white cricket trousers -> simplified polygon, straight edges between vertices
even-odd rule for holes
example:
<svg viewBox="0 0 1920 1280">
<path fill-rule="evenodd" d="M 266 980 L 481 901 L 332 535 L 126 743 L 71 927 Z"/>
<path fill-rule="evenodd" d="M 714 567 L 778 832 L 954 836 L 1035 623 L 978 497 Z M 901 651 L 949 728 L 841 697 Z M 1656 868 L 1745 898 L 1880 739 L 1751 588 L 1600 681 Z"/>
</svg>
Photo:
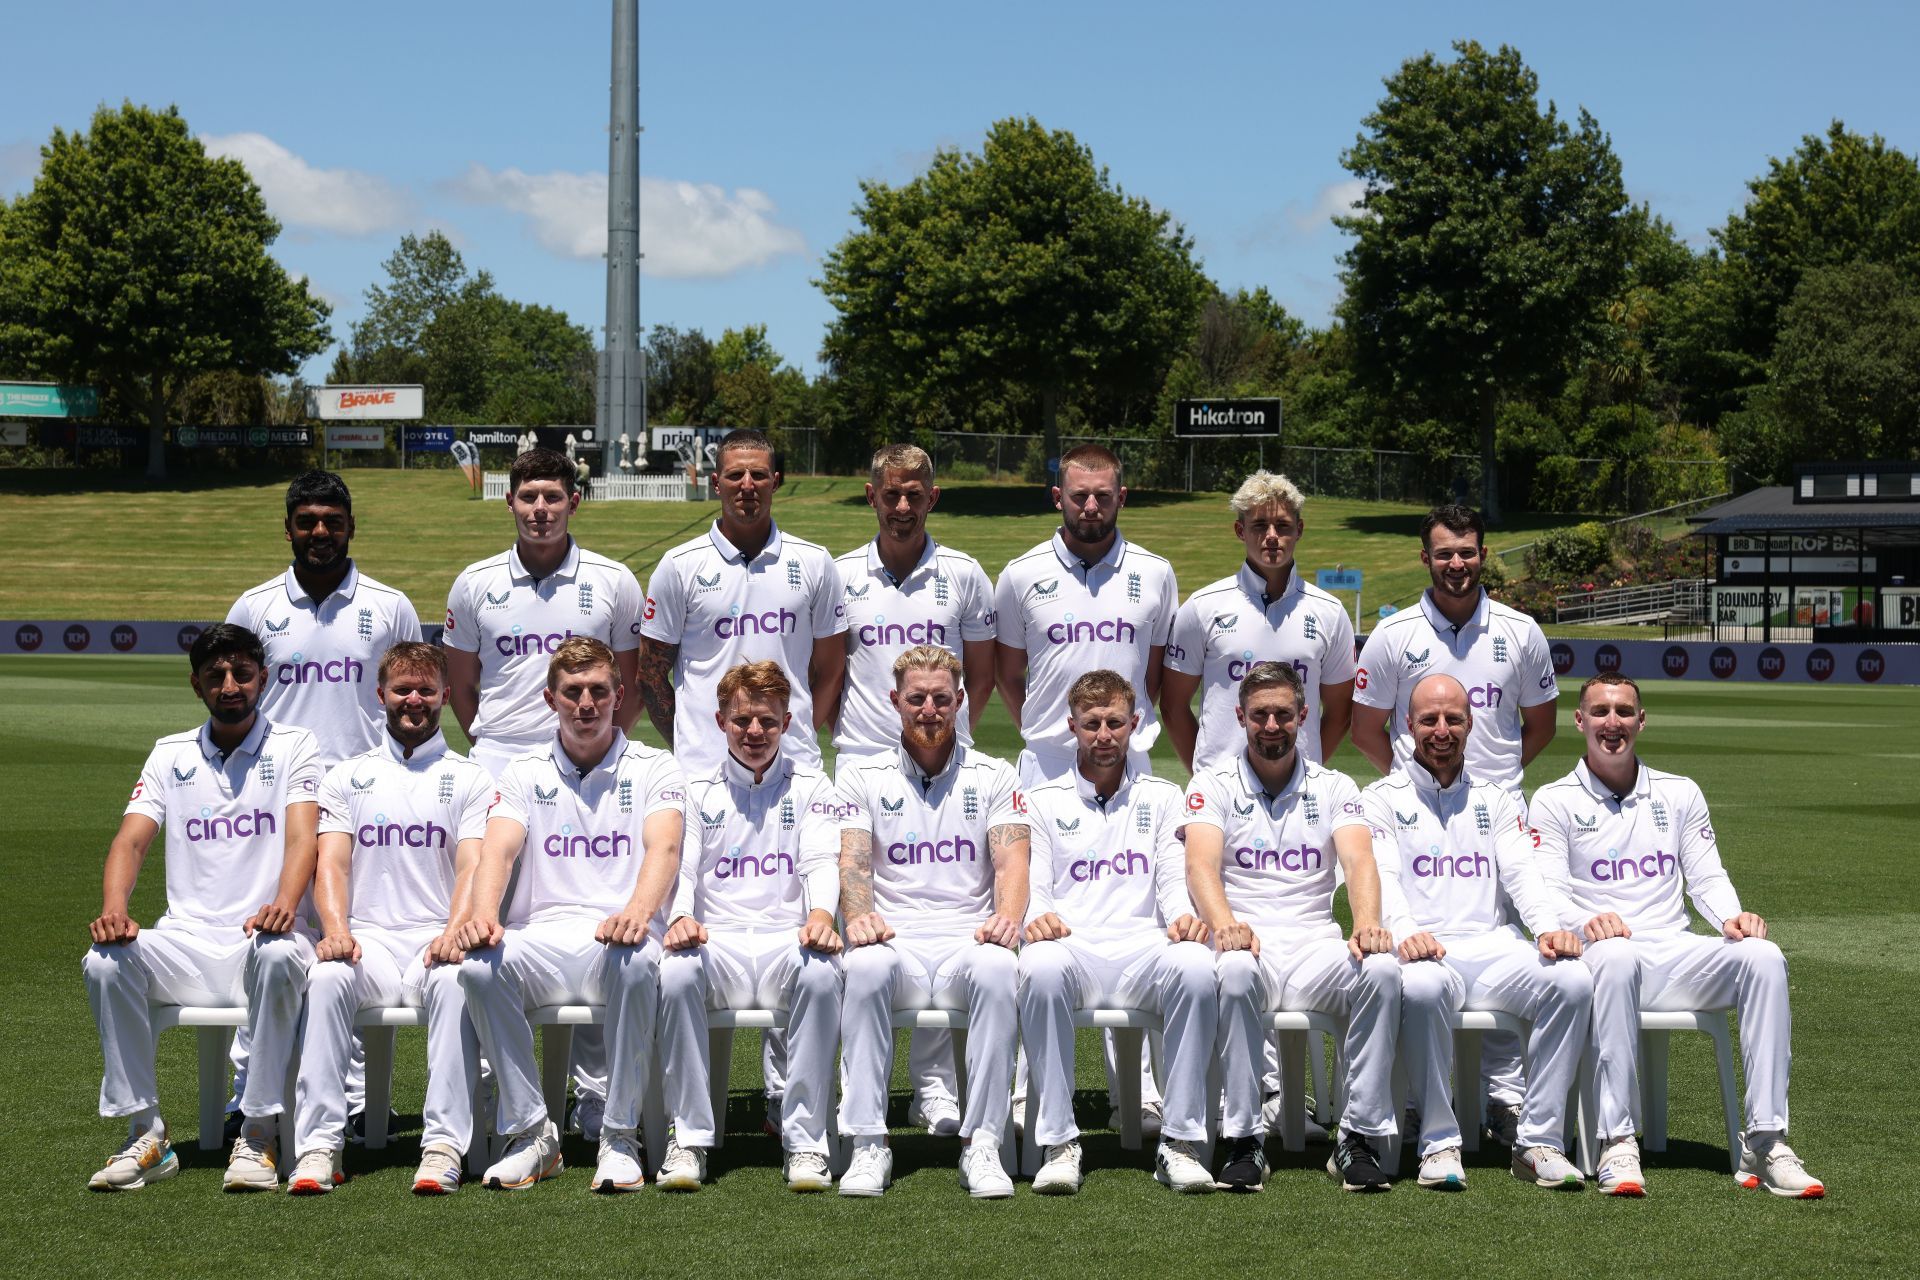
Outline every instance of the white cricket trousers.
<svg viewBox="0 0 1920 1280">
<path fill-rule="evenodd" d="M 891 942 L 848 949 L 842 961 L 845 978 L 841 1029 L 844 1094 L 840 1112 L 841 1133 L 854 1137 L 886 1134 L 886 1109 L 894 1045 L 890 1018 L 894 1011 L 936 1008 L 965 1011 L 969 1023 L 966 1041 L 967 1097 L 963 1099 L 961 1137 L 999 1140 L 1005 1131 L 1018 1020 L 1017 1001 L 1018 961 L 1013 950 L 974 941 L 970 927 L 965 933 L 897 936 Z"/>
<path fill-rule="evenodd" d="M 1593 994 L 1592 975 L 1577 959 L 1547 960 L 1535 946 L 1505 929 L 1470 938 L 1444 940 L 1445 957 L 1402 964 L 1400 1048 L 1412 1104 L 1420 1114 L 1419 1155 L 1463 1145 L 1449 1086 L 1454 1064 L 1450 1014 L 1464 1010 L 1500 1011 L 1527 1020 L 1525 1091 L 1520 1102 L 1516 1142 L 1520 1148 L 1542 1145 L 1566 1152 L 1566 1106 L 1587 1042 Z"/>
<path fill-rule="evenodd" d="M 428 1078 L 423 1109 L 422 1147 L 442 1143 L 464 1154 L 472 1139 L 472 1101 L 478 1074 L 478 1044 L 458 981 L 459 966 L 440 964 L 428 969 L 423 962 L 425 947 L 443 931 L 437 926 L 400 930 L 363 926 L 352 931 L 363 952 L 359 962 L 316 961 L 309 972 L 307 1015 L 298 1078 L 295 1143 L 298 1154 L 342 1149 L 349 1110 L 346 1077 L 356 1035 L 352 1023 L 361 1009 L 400 1006 L 427 1009 Z"/>
<path fill-rule="evenodd" d="M 1261 1111 L 1265 1049 L 1268 1039 L 1263 1014 L 1281 1010 L 1324 1012 L 1346 1020 L 1344 1048 L 1348 1071 L 1346 1111 L 1340 1122 L 1345 1130 L 1375 1138 L 1396 1132 L 1392 1077 L 1401 1001 L 1401 964 L 1392 954 L 1371 954 L 1354 961 L 1343 938 L 1324 938 L 1286 944 L 1271 940 L 1264 935 L 1258 958 L 1248 951 L 1218 952 L 1216 963 L 1219 1002 L 1218 1041 L 1223 1077 L 1224 1105 L 1221 1132 L 1228 1140 L 1264 1133 Z"/>
<path fill-rule="evenodd" d="M 302 931 L 246 936 L 238 926 L 205 932 L 182 925 L 156 924 L 127 942 L 93 945 L 83 957 L 83 971 L 105 1061 L 98 1108 L 102 1117 L 128 1116 L 159 1105 L 150 1005 L 168 1004 L 247 1008 L 253 1067 L 245 1082 L 240 1109 L 251 1118 L 277 1115 L 288 1109 L 284 1079 L 298 1040 L 314 944 Z"/>
<path fill-rule="evenodd" d="M 651 1060 L 659 993 L 659 943 L 651 937 L 636 945 L 602 944 L 592 937 L 599 920 L 583 917 L 509 927 L 500 945 L 471 951 L 460 967 L 459 980 L 480 1046 L 494 1071 L 499 1098 L 496 1133 L 514 1136 L 538 1127 L 548 1119 L 527 1011 L 548 1004 L 603 1004 L 603 1023 L 609 1068 L 604 1126 L 636 1130 Z"/>
<path fill-rule="evenodd" d="M 791 928 L 755 932 L 711 933 L 707 944 L 684 951 L 664 953 L 660 962 L 660 1045 L 665 1105 L 682 1147 L 713 1147 L 716 1117 L 712 1114 L 711 1071 L 729 1071 L 732 1064 L 711 1062 L 706 1013 L 710 1009 L 765 1008 L 789 1013 L 785 1041 L 785 1079 L 780 1124 L 785 1151 L 827 1153 L 827 1127 L 832 1114 L 834 1057 L 839 1037 L 842 983 L 839 958 L 800 947 Z"/>
<path fill-rule="evenodd" d="M 1036 1141 L 1047 1147 L 1079 1137 L 1072 1106 L 1075 1058 L 1074 1010 L 1101 1007 L 1139 1009 L 1162 1016 L 1167 1055 L 1163 1135 L 1172 1139 L 1201 1140 L 1205 1138 L 1208 1067 L 1218 1013 L 1214 959 L 1209 948 L 1195 942 L 1171 943 L 1157 926 L 1147 926 L 1119 936 L 1077 931 L 1064 939 L 1025 944 L 1019 955 L 1021 1032 L 1029 1065 L 1030 1087 L 1036 1090 Z M 1122 1062 L 1119 1070 L 1135 1070 L 1134 1064 Z"/>
<path fill-rule="evenodd" d="M 1791 1028 L 1786 962 L 1777 944 L 1765 939 L 1728 940 L 1722 937 L 1685 933 L 1646 937 L 1615 938 L 1586 945 L 1582 958 L 1593 977 L 1592 1039 L 1596 1058 L 1596 1135 L 1601 1142 L 1633 1135 L 1640 1119 L 1637 1080 L 1640 1040 L 1639 1011 L 1690 1011 L 1732 1008 L 1737 1012 L 1745 1085 L 1745 1121 L 1747 1133 L 1787 1131 Z"/>
</svg>

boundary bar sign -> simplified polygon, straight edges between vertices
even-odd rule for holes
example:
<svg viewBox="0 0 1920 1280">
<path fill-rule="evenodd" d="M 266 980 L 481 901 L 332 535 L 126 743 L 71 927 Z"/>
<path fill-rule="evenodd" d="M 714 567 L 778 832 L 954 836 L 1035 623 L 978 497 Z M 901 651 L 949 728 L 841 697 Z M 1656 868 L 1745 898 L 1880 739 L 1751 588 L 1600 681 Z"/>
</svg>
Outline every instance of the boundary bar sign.
<svg viewBox="0 0 1920 1280">
<path fill-rule="evenodd" d="M 1178 400 L 1175 406 L 1173 433 L 1176 438 L 1263 436 L 1279 437 L 1282 429 L 1282 405 L 1278 398 L 1240 399 Z"/>
</svg>

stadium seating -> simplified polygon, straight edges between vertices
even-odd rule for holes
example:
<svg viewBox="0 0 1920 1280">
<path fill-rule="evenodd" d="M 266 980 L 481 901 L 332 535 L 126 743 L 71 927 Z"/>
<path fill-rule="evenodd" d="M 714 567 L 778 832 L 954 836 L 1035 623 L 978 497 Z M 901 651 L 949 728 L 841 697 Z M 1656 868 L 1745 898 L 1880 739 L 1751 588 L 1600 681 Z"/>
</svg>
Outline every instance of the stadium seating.
<svg viewBox="0 0 1920 1280">
<path fill-rule="evenodd" d="M 1713 1039 L 1727 1136 L 1730 1170 L 1737 1175 L 1741 1156 L 1742 1101 L 1735 1074 L 1730 1012 L 1724 1010 L 1661 1012 L 1643 1011 L 1640 1015 L 1641 1034 L 1639 1087 L 1641 1098 L 1640 1117 L 1643 1149 L 1654 1153 L 1667 1150 L 1669 1039 L 1673 1031 L 1694 1031 Z M 1578 1086 L 1578 1164 L 1589 1178 L 1596 1170 L 1597 1149 L 1591 1116 L 1595 1113 L 1595 1054 L 1591 1045 L 1582 1060 Z"/>
</svg>

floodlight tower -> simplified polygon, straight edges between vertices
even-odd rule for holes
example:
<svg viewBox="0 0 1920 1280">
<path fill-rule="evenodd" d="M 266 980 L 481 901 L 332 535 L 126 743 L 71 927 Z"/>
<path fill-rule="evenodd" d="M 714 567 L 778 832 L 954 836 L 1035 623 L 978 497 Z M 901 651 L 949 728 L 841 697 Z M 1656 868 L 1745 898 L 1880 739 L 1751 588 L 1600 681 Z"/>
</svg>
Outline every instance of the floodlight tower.
<svg viewBox="0 0 1920 1280">
<path fill-rule="evenodd" d="M 644 460 L 647 443 L 644 354 L 639 335 L 639 219 L 638 0 L 612 0 L 612 56 L 605 346 L 599 357 L 596 418 L 603 450 L 602 476 L 613 474 L 618 458 L 618 438 L 625 433 L 633 438 L 636 459 Z"/>
</svg>

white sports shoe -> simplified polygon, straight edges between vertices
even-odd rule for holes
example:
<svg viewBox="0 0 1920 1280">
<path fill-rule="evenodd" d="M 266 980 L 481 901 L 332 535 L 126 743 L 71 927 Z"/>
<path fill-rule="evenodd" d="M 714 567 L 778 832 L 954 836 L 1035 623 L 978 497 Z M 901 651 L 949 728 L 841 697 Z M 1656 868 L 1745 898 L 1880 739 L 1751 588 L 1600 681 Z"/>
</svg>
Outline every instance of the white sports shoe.
<svg viewBox="0 0 1920 1280">
<path fill-rule="evenodd" d="M 1535 1145 L 1525 1147 L 1515 1146 L 1512 1153 L 1511 1169 L 1515 1177 L 1533 1181 L 1535 1185 L 1554 1189 L 1578 1191 L 1584 1189 L 1584 1177 L 1560 1150 L 1546 1145 Z"/>
<path fill-rule="evenodd" d="M 1435 1151 L 1422 1158 L 1417 1177 L 1418 1185 L 1425 1188 L 1443 1190 L 1465 1190 L 1466 1180 L 1459 1147 L 1447 1147 Z"/>
<path fill-rule="evenodd" d="M 824 1192 L 832 1188 L 832 1179 L 826 1154 L 808 1151 L 788 1154 L 785 1161 L 785 1180 L 789 1189 L 796 1192 Z"/>
<path fill-rule="evenodd" d="M 297 1161 L 288 1178 L 286 1188 L 288 1195 L 320 1195 L 328 1193 L 345 1180 L 342 1165 L 342 1154 L 339 1150 L 317 1149 L 303 1154 Z"/>
<path fill-rule="evenodd" d="M 644 1174 L 639 1156 L 636 1130 L 607 1127 L 602 1128 L 598 1149 L 597 1163 L 590 1187 L 594 1192 L 609 1193 L 636 1191 L 644 1186 Z"/>
<path fill-rule="evenodd" d="M 883 1194 L 891 1180 L 892 1153 L 884 1141 L 861 1142 L 855 1146 L 848 1171 L 841 1177 L 838 1190 L 840 1195 L 850 1197 L 877 1197 Z"/>
<path fill-rule="evenodd" d="M 462 1182 L 461 1154 L 452 1147 L 444 1144 L 431 1144 L 423 1149 L 421 1160 L 414 1178 L 412 1189 L 416 1195 L 448 1195 L 457 1191 Z"/>
<path fill-rule="evenodd" d="M 1001 1164 L 999 1146 L 994 1143 L 969 1142 L 962 1154 L 959 1164 L 961 1186 L 974 1198 L 994 1199 L 1011 1197 L 1014 1193 L 1013 1183 Z"/>
<path fill-rule="evenodd" d="M 279 1190 L 278 1173 L 274 1157 L 271 1123 L 248 1120 L 243 1123 L 241 1135 L 235 1140 L 223 1180 L 223 1190 L 233 1192 L 274 1191 Z"/>
<path fill-rule="evenodd" d="M 1744 1141 L 1739 1173 L 1736 1177 L 1741 1186 L 1751 1189 L 1763 1188 L 1779 1197 L 1816 1199 L 1824 1197 L 1824 1185 L 1821 1180 L 1807 1172 L 1801 1160 L 1780 1135 L 1754 1135 L 1755 1143 L 1748 1147 Z"/>
<path fill-rule="evenodd" d="M 1046 1147 L 1044 1163 L 1033 1179 L 1032 1187 L 1035 1193 L 1046 1195 L 1071 1195 L 1077 1193 L 1082 1184 L 1082 1151 L 1077 1139 Z"/>
<path fill-rule="evenodd" d="M 1142 1138 L 1158 1138 L 1161 1133 L 1164 1116 L 1162 1103 L 1155 1101 L 1144 1101 L 1141 1106 L 1140 1118 Z M 1107 1128 L 1119 1132 L 1121 1117 L 1118 1108 L 1109 1111 Z"/>
<path fill-rule="evenodd" d="M 1282 1127 L 1284 1095 L 1276 1090 L 1264 1096 L 1262 1106 L 1262 1124 L 1268 1133 L 1276 1136 L 1280 1135 Z M 1309 1144 L 1327 1140 L 1327 1130 L 1318 1122 L 1313 1113 L 1314 1100 L 1308 1096 L 1304 1101 L 1303 1137 Z"/>
<path fill-rule="evenodd" d="M 108 1159 L 107 1163 L 89 1179 L 89 1189 L 100 1191 L 132 1191 L 173 1176 L 179 1172 L 179 1161 L 171 1149 L 166 1130 L 163 1125 L 158 1132 L 145 1134 L 131 1139 Z"/>
<path fill-rule="evenodd" d="M 1169 1139 L 1163 1137 L 1156 1152 L 1154 1178 L 1163 1185 L 1183 1194 L 1205 1194 L 1216 1190 L 1212 1174 L 1198 1159 L 1193 1143 L 1187 1140 Z"/>
<path fill-rule="evenodd" d="M 666 1153 L 656 1179 L 656 1186 L 662 1191 L 694 1192 L 699 1190 L 706 1177 L 706 1150 L 698 1148 L 686 1148 L 679 1145 L 676 1138 L 669 1137 Z"/>
<path fill-rule="evenodd" d="M 960 1109 L 953 1099 L 942 1096 L 930 1096 L 923 1099 L 917 1096 L 909 1109 L 908 1122 L 911 1126 L 924 1126 L 927 1133 L 933 1136 L 951 1137 L 959 1135 L 962 1119 Z M 1017 1106 L 1014 1114 L 1019 1114 L 1021 1110 Z"/>
<path fill-rule="evenodd" d="M 1599 1154 L 1596 1179 L 1599 1190 L 1604 1194 L 1642 1198 L 1646 1193 L 1646 1182 L 1642 1172 L 1636 1138 L 1629 1136 L 1606 1143 Z"/>
<path fill-rule="evenodd" d="M 598 1143 L 602 1133 L 604 1110 L 604 1099 L 593 1095 L 580 1095 L 575 1098 L 568 1116 L 567 1130 L 576 1133 L 591 1143 Z"/>
<path fill-rule="evenodd" d="M 495 1190 L 524 1190 L 544 1179 L 557 1176 L 564 1169 L 559 1131 L 550 1118 L 539 1127 L 513 1137 L 498 1160 L 487 1169 L 483 1176 L 484 1185 Z"/>
</svg>

